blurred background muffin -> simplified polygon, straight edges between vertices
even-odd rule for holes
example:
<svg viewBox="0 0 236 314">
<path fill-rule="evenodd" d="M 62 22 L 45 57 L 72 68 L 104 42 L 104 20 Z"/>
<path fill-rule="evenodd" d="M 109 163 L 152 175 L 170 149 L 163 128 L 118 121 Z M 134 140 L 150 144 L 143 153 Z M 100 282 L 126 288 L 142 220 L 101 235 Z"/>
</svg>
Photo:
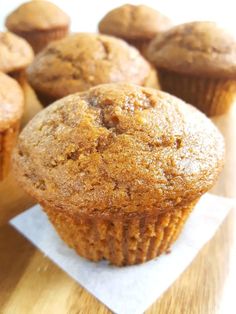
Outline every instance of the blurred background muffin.
<svg viewBox="0 0 236 314">
<path fill-rule="evenodd" d="M 8 32 L 0 32 L 0 71 L 6 73 L 20 81 L 23 80 L 26 67 L 33 61 L 34 56 L 33 51 L 30 45 L 22 38 L 12 33 Z"/>
<path fill-rule="evenodd" d="M 28 78 L 30 83 L 33 87 L 42 103 L 45 105 L 65 96 L 80 91 L 84 91 L 93 86 L 104 83 L 127 82 L 140 85 L 144 85 L 149 77 L 150 73 L 150 65 L 140 54 L 138 50 L 119 39 L 104 35 L 85 33 L 79 33 L 54 42 L 47 46 L 35 59 L 28 69 Z"/>
<path fill-rule="evenodd" d="M 164 33 L 160 34 L 152 41 L 148 50 L 148 58 L 156 67 L 158 71 L 160 84 L 163 90 L 175 95 L 192 104 L 205 113 L 210 116 L 226 113 L 235 99 L 236 87 L 236 40 L 234 36 L 214 22 L 193 22 L 179 25 Z"/>
<path fill-rule="evenodd" d="M 28 83 L 26 78 L 25 71 L 28 65 L 33 61 L 34 55 L 33 51 L 31 47 L 26 40 L 12 33 L 8 32 L 0 32 L 0 72 L 6 73 L 10 76 L 17 80 L 21 87 L 24 95 L 24 109 L 23 116 L 21 120 L 21 126 L 25 125 L 31 117 L 42 109 L 42 106 L 39 102 L 34 92 Z M 10 93 L 10 90 L 7 92 Z"/>
<path fill-rule="evenodd" d="M 14 157 L 15 175 L 26 191 L 42 205 L 62 239 L 82 256 L 94 261 L 105 259 L 116 265 L 138 264 L 151 259 L 166 251 L 179 235 L 185 221 L 199 198 L 213 186 L 222 168 L 224 157 L 224 139 L 211 121 L 195 108 L 168 94 L 152 89 L 129 84 L 106 84 L 92 88 L 85 92 L 70 95 L 56 102 L 39 113 L 26 127 L 21 134 Z"/>
<path fill-rule="evenodd" d="M 15 143 L 17 137 L 20 124 L 20 120 L 23 114 L 23 108 L 24 102 L 23 97 L 23 93 L 19 85 L 15 80 L 4 73 L 0 72 L 0 181 L 4 179 L 8 173 L 10 166 L 11 153 Z"/>
<path fill-rule="evenodd" d="M 139 49 L 141 53 L 145 55 L 146 48 L 155 35 L 170 28 L 172 24 L 169 18 L 152 8 L 145 5 L 136 5 L 126 4 L 122 6 L 114 9 L 106 14 L 100 22 L 98 27 L 100 32 L 106 34 L 121 38 L 129 43 Z"/>
<path fill-rule="evenodd" d="M 69 29 L 70 19 L 66 13 L 64 12 L 54 4 L 48 1 L 42 0 L 36 0 L 27 2 L 21 5 L 9 15 L 6 19 L 5 24 L 7 28 L 11 31 L 24 38 L 30 43 L 36 53 L 43 49 L 47 44 L 54 40 L 64 38 L 68 33 Z"/>
</svg>

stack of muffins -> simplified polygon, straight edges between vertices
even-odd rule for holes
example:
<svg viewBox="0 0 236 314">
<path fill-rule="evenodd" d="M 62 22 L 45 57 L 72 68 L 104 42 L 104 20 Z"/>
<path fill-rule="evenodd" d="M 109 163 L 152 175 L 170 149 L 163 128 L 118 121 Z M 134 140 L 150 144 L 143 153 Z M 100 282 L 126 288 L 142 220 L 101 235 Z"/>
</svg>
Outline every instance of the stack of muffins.
<svg viewBox="0 0 236 314">
<path fill-rule="evenodd" d="M 4 33 L 0 39 L 0 70 L 18 79 L 17 70 L 30 83 L 45 108 L 31 120 L 21 133 L 13 155 L 13 169 L 17 179 L 24 189 L 40 203 L 62 239 L 80 255 L 93 261 L 105 259 L 118 266 L 138 264 L 154 258 L 169 249 L 180 233 L 185 222 L 200 197 L 212 187 L 217 179 L 224 163 L 224 142 L 222 136 L 213 124 L 199 109 L 208 115 L 224 114 L 232 103 L 236 90 L 236 41 L 230 34 L 212 22 L 193 22 L 173 27 L 169 18 L 146 6 L 125 5 L 109 12 L 99 23 L 99 34 L 83 33 L 69 34 L 70 18 L 56 6 L 47 1 L 37 0 L 23 4 L 7 17 L 6 26 L 12 33 Z M 0 180 L 5 177 L 9 168 L 10 157 L 23 111 L 23 99 L 19 84 L 5 74 L 0 74 L 1 85 L 0 90 Z M 158 90 L 157 75 L 161 88 L 168 93 Z M 34 61 L 31 46 L 36 54 Z"/>
</svg>

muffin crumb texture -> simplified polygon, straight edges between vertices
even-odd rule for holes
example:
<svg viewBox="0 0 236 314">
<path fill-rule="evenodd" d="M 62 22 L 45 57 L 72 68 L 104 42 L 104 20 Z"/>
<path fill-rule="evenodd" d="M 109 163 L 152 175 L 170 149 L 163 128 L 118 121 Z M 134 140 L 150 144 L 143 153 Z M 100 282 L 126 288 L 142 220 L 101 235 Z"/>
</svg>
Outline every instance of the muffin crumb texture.
<svg viewBox="0 0 236 314">
<path fill-rule="evenodd" d="M 20 119 L 23 113 L 23 103 L 24 105 L 23 93 L 20 87 L 16 81 L 10 77 L 5 74 L 0 72 L 0 131 L 3 131 Z"/>
<path fill-rule="evenodd" d="M 28 70 L 29 81 L 37 92 L 55 100 L 72 93 L 86 90 L 93 86 L 104 83 L 113 83 L 126 82 L 143 85 L 150 73 L 150 65 L 139 53 L 135 48 L 131 47 L 121 40 L 111 37 L 103 35 L 80 33 L 55 42 L 49 45 L 46 49 L 36 56 L 34 61 Z"/>
<path fill-rule="evenodd" d="M 56 102 L 37 115 L 21 133 L 14 157 L 14 164 L 16 176 L 25 189 L 40 202 L 62 239 L 82 256 L 94 261 L 105 259 L 116 265 L 129 265 L 141 263 L 153 258 L 168 250 L 179 234 L 185 221 L 198 200 L 214 183 L 222 167 L 224 156 L 224 145 L 222 137 L 210 120 L 194 108 L 178 99 L 163 92 L 148 88 L 127 84 L 105 84 L 93 88 L 85 92 L 68 96 Z"/>
<path fill-rule="evenodd" d="M 10 31 L 15 32 L 26 32 L 34 30 L 38 30 L 45 31 L 49 29 L 59 28 L 63 28 L 68 26 L 70 22 L 70 19 L 66 13 L 65 13 L 59 8 L 54 4 L 48 1 L 44 0 L 33 0 L 35 1 L 30 1 L 22 4 L 15 10 L 6 18 L 6 26 Z"/>
<path fill-rule="evenodd" d="M 149 47 L 148 56 L 151 62 L 152 62 L 158 67 L 181 73 L 196 75 L 207 77 L 227 78 L 236 79 L 236 43 L 235 36 L 215 23 L 213 22 L 193 22 L 179 25 L 162 34 L 158 34 L 153 40 Z"/>
<path fill-rule="evenodd" d="M 70 20 L 69 16 L 53 3 L 43 0 L 36 0 L 34 1 L 30 1 L 22 4 L 7 17 L 5 23 L 6 27 L 11 31 L 27 40 L 33 48 L 35 53 L 39 52 L 51 42 L 63 38 L 67 36 L 69 30 Z"/>
<path fill-rule="evenodd" d="M 0 71 L 7 73 L 16 71 L 24 68 L 30 64 L 33 60 L 34 55 L 32 49 L 28 43 L 22 38 L 16 35 L 9 32 L 0 32 Z"/>
<path fill-rule="evenodd" d="M 126 4 L 122 6 L 114 9 L 107 13 L 104 17 L 99 24 L 99 31 L 102 33 L 115 36 L 122 38 L 126 40 L 131 40 L 144 39 L 146 40 L 151 39 L 158 33 L 166 30 L 171 27 L 171 22 L 169 18 L 154 9 L 149 7 L 145 5 L 134 5 Z"/>
<path fill-rule="evenodd" d="M 28 125 L 21 134 L 15 156 L 16 168 L 19 179 L 24 184 L 28 191 L 47 207 L 53 205 L 59 209 L 102 216 L 111 215 L 123 216 L 125 212 L 133 216 L 147 213 L 151 214 L 176 208 L 197 199 L 212 186 L 222 166 L 224 151 L 223 139 L 213 124 L 202 114 L 189 105 L 170 95 L 151 89 L 124 84 L 107 84 L 93 88 L 86 92 L 71 95 L 55 103 L 37 115 Z"/>
<path fill-rule="evenodd" d="M 16 81 L 10 77 L 5 74 L 0 72 L 0 181 L 4 179 L 7 175 L 9 171 L 12 151 L 16 141 L 19 129 L 20 120 L 23 114 L 23 106 L 24 104 L 23 93 L 20 87 Z"/>
</svg>

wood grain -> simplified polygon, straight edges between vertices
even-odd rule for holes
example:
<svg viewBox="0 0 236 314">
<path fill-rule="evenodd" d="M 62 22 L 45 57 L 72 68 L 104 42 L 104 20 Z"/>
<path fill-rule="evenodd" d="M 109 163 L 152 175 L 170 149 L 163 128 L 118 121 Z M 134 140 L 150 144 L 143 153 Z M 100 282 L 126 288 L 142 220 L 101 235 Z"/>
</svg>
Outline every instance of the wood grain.
<svg viewBox="0 0 236 314">
<path fill-rule="evenodd" d="M 0 313 L 13 314 L 31 313 L 35 314 L 48 313 L 64 314 L 93 313 L 105 314 L 110 312 L 109 310 L 54 264 L 13 228 L 6 223 L 10 218 L 32 205 L 34 201 L 29 197 L 17 186 L 14 176 L 11 174 L 0 186 Z M 234 293 L 236 286 L 236 210 L 232 210 L 213 238 L 201 251 L 191 265 L 162 296 L 159 300 L 154 303 L 146 313 L 151 314 L 157 313 L 172 314 L 228 314 L 235 313 L 236 303 Z M 236 132 L 236 105 L 228 114 L 215 118 L 214 122 L 218 125 L 225 137 L 227 150 L 225 167 L 219 181 L 212 191 L 217 194 L 236 198 L 236 178 L 235 174 L 236 146 L 235 136 Z M 28 102 L 27 121 L 40 108 L 34 104 L 31 92 L 27 91 Z"/>
</svg>

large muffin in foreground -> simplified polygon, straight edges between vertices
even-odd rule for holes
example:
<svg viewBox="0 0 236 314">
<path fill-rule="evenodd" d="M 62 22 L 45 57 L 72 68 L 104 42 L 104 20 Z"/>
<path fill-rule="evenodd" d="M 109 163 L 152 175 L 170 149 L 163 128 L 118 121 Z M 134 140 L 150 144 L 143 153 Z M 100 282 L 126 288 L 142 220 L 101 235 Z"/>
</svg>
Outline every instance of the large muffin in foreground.
<svg viewBox="0 0 236 314">
<path fill-rule="evenodd" d="M 36 0 L 34 1 L 30 1 L 22 4 L 7 17 L 5 23 L 7 28 L 12 32 L 26 39 L 31 45 L 36 53 L 43 49 L 47 44 L 54 40 L 60 39 L 64 37 L 68 34 L 70 20 L 67 14 L 65 13 L 59 8 L 54 4 L 48 1 L 42 0 Z"/>
<path fill-rule="evenodd" d="M 213 22 L 193 22 L 177 26 L 166 32 L 158 35 L 151 43 L 148 52 L 149 59 L 156 67 L 158 71 L 160 84 L 163 90 L 179 97 L 195 106 L 206 114 L 210 116 L 222 114 L 228 111 L 235 97 L 236 89 L 236 40 L 234 36 Z"/>
<path fill-rule="evenodd" d="M 224 145 L 222 136 L 210 120 L 193 107 L 172 96 L 154 89 L 127 84 L 105 84 L 93 88 L 85 92 L 68 96 L 56 102 L 38 114 L 26 127 L 21 134 L 14 157 L 16 177 L 22 185 L 43 207 L 62 239 L 82 256 L 94 261 L 105 259 L 116 265 L 124 265 L 141 263 L 153 258 L 168 250 L 179 234 L 185 221 L 201 195 L 210 189 L 215 182 L 222 167 L 224 155 Z"/>
<path fill-rule="evenodd" d="M 145 55 L 147 46 L 154 37 L 160 32 L 166 31 L 168 29 L 172 26 L 172 24 L 169 18 L 152 8 L 145 5 L 136 5 L 126 4 L 114 9 L 106 14 L 100 22 L 98 27 L 100 32 L 106 34 L 121 38 L 123 39 L 140 50 L 141 53 Z"/>
<path fill-rule="evenodd" d="M 36 57 L 34 61 L 28 69 L 28 79 L 43 104 L 46 105 L 67 95 L 77 92 L 86 90 L 98 84 L 126 82 L 141 85 L 145 84 L 150 74 L 150 65 L 140 54 L 136 49 L 130 46 L 122 40 L 108 36 L 88 33 L 80 33 L 52 43 L 39 54 Z"/>
<path fill-rule="evenodd" d="M 33 61 L 34 55 L 33 51 L 29 44 L 22 38 L 12 33 L 8 32 L 0 32 L 0 71 L 6 73 L 11 76 L 17 79 L 21 82 L 23 78 L 26 67 Z"/>
<path fill-rule="evenodd" d="M 17 138 L 20 122 L 23 112 L 23 106 L 24 102 L 23 97 L 23 93 L 20 87 L 16 81 L 0 71 L 0 181 L 4 179 L 7 175 L 9 171 L 10 167 L 11 153 Z"/>
</svg>

